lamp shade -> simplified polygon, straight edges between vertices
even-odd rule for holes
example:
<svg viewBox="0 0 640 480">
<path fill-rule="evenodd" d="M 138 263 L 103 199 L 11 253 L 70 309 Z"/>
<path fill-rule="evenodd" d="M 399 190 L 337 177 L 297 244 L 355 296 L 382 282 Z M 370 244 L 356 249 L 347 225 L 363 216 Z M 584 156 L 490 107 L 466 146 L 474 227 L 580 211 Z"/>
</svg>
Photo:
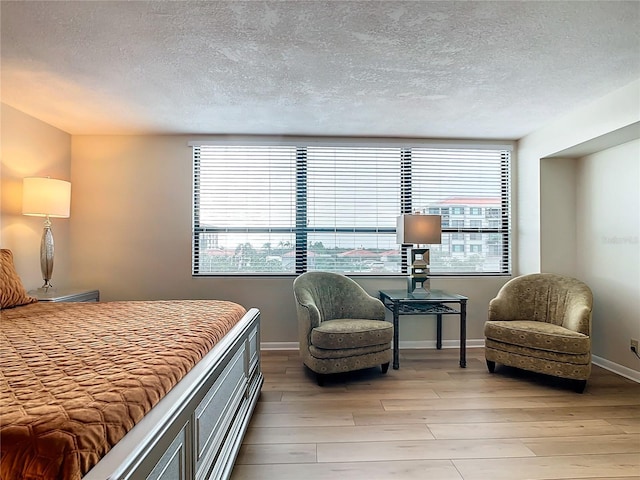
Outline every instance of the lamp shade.
<svg viewBox="0 0 640 480">
<path fill-rule="evenodd" d="M 437 215 L 406 214 L 398 217 L 397 230 L 397 244 L 441 244 L 441 216 Z"/>
<path fill-rule="evenodd" d="M 24 215 L 37 216 L 46 216 L 64 218 L 70 217 L 70 204 L 71 184 L 67 181 L 48 178 L 34 177 L 28 177 L 23 179 L 23 205 L 22 212 Z"/>
</svg>

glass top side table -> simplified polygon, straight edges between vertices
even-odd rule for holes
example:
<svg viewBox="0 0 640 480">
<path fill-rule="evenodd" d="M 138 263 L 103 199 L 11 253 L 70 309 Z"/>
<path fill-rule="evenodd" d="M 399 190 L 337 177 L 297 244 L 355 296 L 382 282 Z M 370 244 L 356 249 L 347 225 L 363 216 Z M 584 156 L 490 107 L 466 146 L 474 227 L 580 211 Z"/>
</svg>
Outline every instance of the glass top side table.
<svg viewBox="0 0 640 480">
<path fill-rule="evenodd" d="M 387 309 L 393 313 L 394 336 L 393 341 L 393 369 L 399 369 L 399 316 L 404 315 L 436 315 L 437 323 L 437 338 L 436 345 L 437 349 L 442 349 L 442 315 L 459 315 L 460 323 L 460 368 L 466 368 L 466 306 L 468 298 L 464 296 L 437 290 L 410 292 L 406 290 L 380 290 L 379 294 L 381 300 Z"/>
</svg>

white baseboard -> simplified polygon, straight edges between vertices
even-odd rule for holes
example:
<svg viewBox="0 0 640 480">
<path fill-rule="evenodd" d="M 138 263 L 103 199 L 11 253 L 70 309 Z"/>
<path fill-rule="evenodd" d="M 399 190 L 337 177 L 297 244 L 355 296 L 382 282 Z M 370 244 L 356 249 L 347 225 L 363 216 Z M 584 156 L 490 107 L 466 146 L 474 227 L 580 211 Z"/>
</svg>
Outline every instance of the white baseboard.
<svg viewBox="0 0 640 480">
<path fill-rule="evenodd" d="M 261 350 L 299 350 L 299 342 L 261 342 L 260 346 Z"/>
<path fill-rule="evenodd" d="M 261 342 L 261 350 L 299 350 L 299 342 Z M 427 340 L 425 341 L 401 341 L 399 345 L 401 349 L 436 349 L 436 340 Z M 484 347 L 484 339 L 471 339 L 466 341 L 466 348 L 475 348 Z M 446 349 L 449 348 L 459 348 L 460 344 L 460 340 L 443 340 L 442 344 L 442 348 Z"/>
<path fill-rule="evenodd" d="M 621 365 L 615 363 L 600 357 L 592 355 L 592 363 L 624 377 L 634 381 L 640 384 L 640 372 Z"/>
<path fill-rule="evenodd" d="M 427 340 L 425 341 L 401 341 L 399 345 L 401 349 L 436 349 L 436 340 Z M 460 340 L 442 340 L 442 349 L 458 349 L 460 346 Z M 484 347 L 484 339 L 470 339 L 466 341 L 466 348 L 475 348 Z"/>
</svg>

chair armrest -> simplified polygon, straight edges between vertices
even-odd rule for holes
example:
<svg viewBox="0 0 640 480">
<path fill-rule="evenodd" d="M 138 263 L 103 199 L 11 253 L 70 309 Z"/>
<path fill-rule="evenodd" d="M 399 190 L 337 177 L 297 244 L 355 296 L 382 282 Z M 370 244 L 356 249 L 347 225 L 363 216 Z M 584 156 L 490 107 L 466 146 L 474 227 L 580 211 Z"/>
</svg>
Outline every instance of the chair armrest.
<svg viewBox="0 0 640 480">
<path fill-rule="evenodd" d="M 309 353 L 308 349 L 311 342 L 311 333 L 314 328 L 320 325 L 321 319 L 320 312 L 313 301 L 302 304 L 296 295 L 296 304 L 298 327 L 298 336 L 300 353 L 303 357 Z"/>
<path fill-rule="evenodd" d="M 488 320 L 493 321 L 500 321 L 517 320 L 517 307 L 514 307 L 513 302 L 507 298 L 499 295 L 490 301 L 488 311 Z"/>
<path fill-rule="evenodd" d="M 308 331 L 320 325 L 323 319 L 320 311 L 311 297 L 309 296 L 305 298 L 299 298 L 296 294 L 296 306 L 299 322 L 302 322 L 307 325 L 307 329 Z"/>
<path fill-rule="evenodd" d="M 565 328 L 591 337 L 591 308 L 587 305 L 581 304 L 579 305 L 573 305 L 568 307 L 565 312 L 562 325 Z"/>
</svg>

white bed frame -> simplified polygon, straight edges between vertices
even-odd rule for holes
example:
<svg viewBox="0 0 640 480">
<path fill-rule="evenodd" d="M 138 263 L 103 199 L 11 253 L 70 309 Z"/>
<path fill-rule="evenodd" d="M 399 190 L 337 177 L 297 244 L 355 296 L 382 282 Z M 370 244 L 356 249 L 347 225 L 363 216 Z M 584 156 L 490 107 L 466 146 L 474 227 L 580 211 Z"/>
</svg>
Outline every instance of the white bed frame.
<svg viewBox="0 0 640 480">
<path fill-rule="evenodd" d="M 230 477 L 236 457 L 259 395 L 263 381 L 260 363 L 260 312 L 253 307 L 175 387 L 84 476 L 82 480 L 128 479 L 133 480 L 149 479 L 174 480 L 225 480 Z"/>
</svg>

